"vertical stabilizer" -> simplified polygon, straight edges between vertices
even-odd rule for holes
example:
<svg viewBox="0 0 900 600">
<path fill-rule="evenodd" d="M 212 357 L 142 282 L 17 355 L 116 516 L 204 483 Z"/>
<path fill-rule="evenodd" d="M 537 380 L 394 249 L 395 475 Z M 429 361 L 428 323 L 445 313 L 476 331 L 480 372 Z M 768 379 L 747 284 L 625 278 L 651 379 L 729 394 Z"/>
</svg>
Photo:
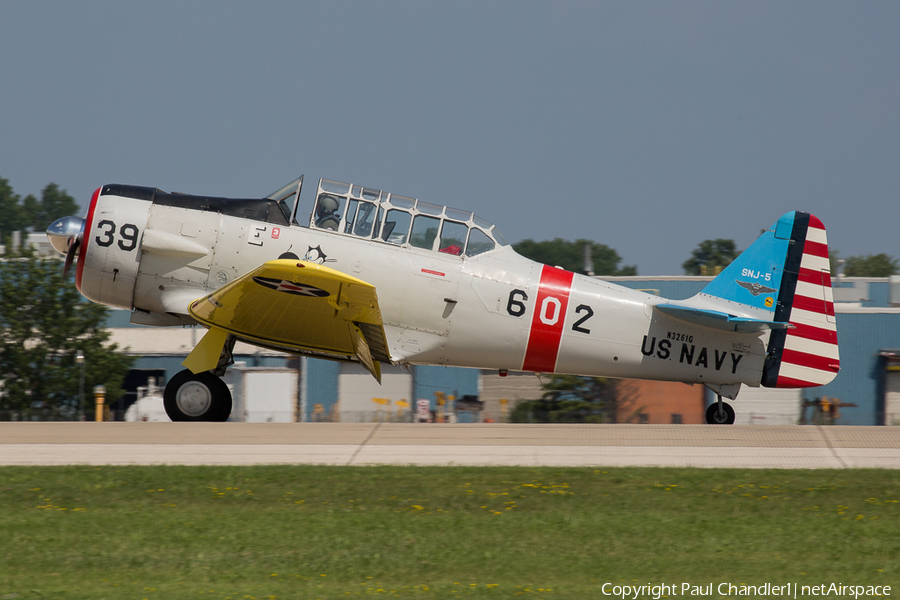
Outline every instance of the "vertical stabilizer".
<svg viewBox="0 0 900 600">
<path fill-rule="evenodd" d="M 789 325 L 785 328 L 772 327 L 767 348 L 767 356 L 760 383 L 767 387 L 808 387 L 826 384 L 833 380 L 840 367 L 828 252 L 825 228 L 819 219 L 808 213 L 796 211 L 784 215 L 724 270 L 698 295 L 714 302 L 709 308 Z"/>
</svg>

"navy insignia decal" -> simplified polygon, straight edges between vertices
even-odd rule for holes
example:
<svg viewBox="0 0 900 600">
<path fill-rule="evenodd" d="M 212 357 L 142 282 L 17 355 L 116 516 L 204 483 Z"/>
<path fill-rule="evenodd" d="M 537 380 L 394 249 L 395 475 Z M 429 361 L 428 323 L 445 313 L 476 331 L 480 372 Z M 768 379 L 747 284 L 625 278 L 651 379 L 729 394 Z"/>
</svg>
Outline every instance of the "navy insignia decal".
<svg viewBox="0 0 900 600">
<path fill-rule="evenodd" d="M 736 280 L 735 281 L 738 285 L 748 290 L 754 297 L 758 296 L 762 294 L 766 294 L 771 293 L 777 291 L 773 288 L 768 287 L 760 284 L 756 282 L 752 282 Z"/>
<path fill-rule="evenodd" d="M 326 297 L 331 294 L 327 291 L 310 285 L 293 283 L 289 281 L 275 278 L 258 277 L 255 275 L 252 279 L 258 284 L 276 291 L 283 292 L 295 295 L 315 297 Z"/>
</svg>

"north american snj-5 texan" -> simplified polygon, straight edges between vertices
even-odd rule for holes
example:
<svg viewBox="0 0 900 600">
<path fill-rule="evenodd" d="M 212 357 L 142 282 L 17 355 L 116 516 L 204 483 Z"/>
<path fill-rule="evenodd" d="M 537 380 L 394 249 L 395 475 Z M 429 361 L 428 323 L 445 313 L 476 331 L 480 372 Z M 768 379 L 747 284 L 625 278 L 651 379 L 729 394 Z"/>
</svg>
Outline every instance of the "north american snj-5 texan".
<svg viewBox="0 0 900 600">
<path fill-rule="evenodd" d="M 209 329 L 184 362 L 186 369 L 170 379 L 163 394 L 166 411 L 173 421 L 225 421 L 230 415 L 233 400 L 222 379 L 237 341 L 294 354 L 360 363 L 380 382 L 381 363 L 445 365 L 486 369 L 673 381 L 706 385 L 719 397 L 706 412 L 707 423 L 734 423 L 734 410 L 722 398 L 735 399 L 741 386 L 808 387 L 830 383 L 840 368 L 825 228 L 817 217 L 801 211 L 786 213 L 698 294 L 686 300 L 670 300 L 529 260 L 516 253 L 493 224 L 475 214 L 352 184 L 320 179 L 308 224 L 297 221 L 302 176 L 264 199 L 234 199 L 167 193 L 155 188 L 113 184 L 95 190 L 84 219 L 64 216 L 46 230 L 55 249 L 66 256 L 66 270 L 74 264 L 77 289 L 91 301 L 132 311 L 131 322 L 152 326 L 201 325 Z"/>
</svg>

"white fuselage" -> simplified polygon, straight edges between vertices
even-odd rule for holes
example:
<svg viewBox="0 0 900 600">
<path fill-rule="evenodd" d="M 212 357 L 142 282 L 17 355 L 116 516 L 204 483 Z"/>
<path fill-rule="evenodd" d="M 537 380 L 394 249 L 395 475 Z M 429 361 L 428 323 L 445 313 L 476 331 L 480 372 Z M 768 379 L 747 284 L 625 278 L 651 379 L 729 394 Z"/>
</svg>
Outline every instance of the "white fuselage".
<svg viewBox="0 0 900 600">
<path fill-rule="evenodd" d="M 341 271 L 375 285 L 392 362 L 400 364 L 426 364 L 628 378 L 672 380 L 691 383 L 759 385 L 769 332 L 740 333 L 719 331 L 671 317 L 654 308 L 662 298 L 603 281 L 545 266 L 518 255 L 509 245 L 470 258 L 296 225 L 278 226 L 267 222 L 113 196 L 101 196 L 94 215 L 89 215 L 85 255 L 78 266 L 81 293 L 92 300 L 137 311 L 138 321 L 163 324 L 170 315 L 185 315 L 190 302 L 286 253 Z"/>
</svg>

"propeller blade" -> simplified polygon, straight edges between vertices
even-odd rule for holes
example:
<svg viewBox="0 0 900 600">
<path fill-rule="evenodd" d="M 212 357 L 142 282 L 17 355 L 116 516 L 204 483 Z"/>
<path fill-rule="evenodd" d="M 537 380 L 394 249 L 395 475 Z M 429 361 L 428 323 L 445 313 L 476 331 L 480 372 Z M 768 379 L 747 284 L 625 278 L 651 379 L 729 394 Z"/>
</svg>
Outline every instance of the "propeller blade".
<svg viewBox="0 0 900 600">
<path fill-rule="evenodd" d="M 54 249 L 65 256 L 65 260 L 63 272 L 64 277 L 67 276 L 75 259 L 79 252 L 82 240 L 84 229 L 84 220 L 78 217 L 70 216 L 56 220 L 49 226 L 46 232 L 47 237 Z"/>
<path fill-rule="evenodd" d="M 66 255 L 63 273 L 64 278 L 67 276 L 77 254 L 81 244 L 80 236 L 76 236 L 69 245 Z"/>
</svg>

